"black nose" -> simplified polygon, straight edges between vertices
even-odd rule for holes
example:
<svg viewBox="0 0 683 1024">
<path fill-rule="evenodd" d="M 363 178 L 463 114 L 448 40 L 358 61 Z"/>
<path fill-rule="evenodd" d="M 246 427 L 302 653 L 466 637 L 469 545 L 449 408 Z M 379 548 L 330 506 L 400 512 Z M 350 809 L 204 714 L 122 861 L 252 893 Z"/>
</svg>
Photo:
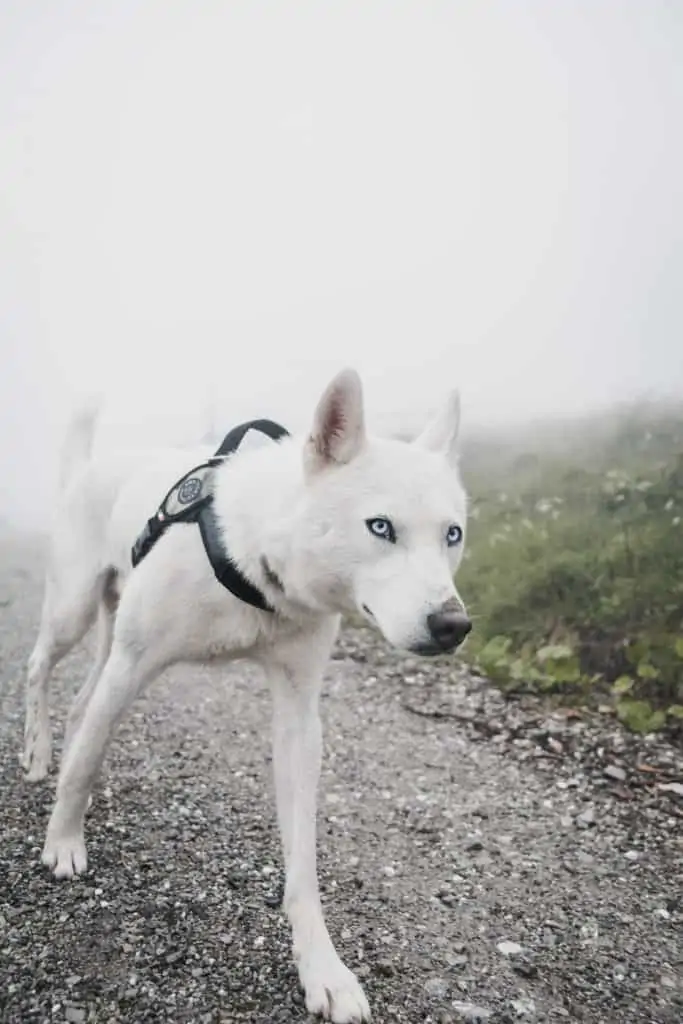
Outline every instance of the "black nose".
<svg viewBox="0 0 683 1024">
<path fill-rule="evenodd" d="M 444 650 L 450 650 L 461 644 L 472 629 L 472 623 L 463 611 L 438 611 L 427 616 L 427 624 L 432 637 L 436 644 Z"/>
</svg>

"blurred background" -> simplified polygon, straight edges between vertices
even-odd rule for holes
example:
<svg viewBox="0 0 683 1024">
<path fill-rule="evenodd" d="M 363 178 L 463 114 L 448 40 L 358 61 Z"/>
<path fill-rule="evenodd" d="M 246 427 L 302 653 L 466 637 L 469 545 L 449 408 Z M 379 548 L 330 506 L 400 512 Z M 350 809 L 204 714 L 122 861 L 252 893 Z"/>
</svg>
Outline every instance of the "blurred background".
<svg viewBox="0 0 683 1024">
<path fill-rule="evenodd" d="M 377 430 L 414 430 L 450 386 L 462 388 L 467 432 L 551 416 L 575 416 L 622 400 L 683 392 L 681 250 L 683 161 L 681 142 L 683 22 L 677 5 L 661 0 L 586 0 L 569 3 L 432 0 L 346 0 L 339 2 L 124 0 L 34 0 L 0 7 L 0 515 L 33 526 L 42 524 L 53 481 L 55 450 L 64 416 L 81 391 L 102 390 L 107 400 L 102 439 L 191 441 L 251 415 L 269 415 L 302 429 L 327 378 L 346 363 L 358 366 L 366 381 L 370 420 Z"/>
</svg>

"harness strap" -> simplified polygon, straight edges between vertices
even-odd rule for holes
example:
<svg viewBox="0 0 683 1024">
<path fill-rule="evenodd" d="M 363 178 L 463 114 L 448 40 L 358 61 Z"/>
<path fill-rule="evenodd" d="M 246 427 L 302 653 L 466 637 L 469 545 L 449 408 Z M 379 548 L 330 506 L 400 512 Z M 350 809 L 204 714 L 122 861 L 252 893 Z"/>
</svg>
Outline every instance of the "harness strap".
<svg viewBox="0 0 683 1024">
<path fill-rule="evenodd" d="M 217 580 L 236 597 L 242 601 L 264 611 L 274 612 L 264 594 L 243 575 L 224 548 L 213 502 L 209 502 L 199 510 L 197 520 L 206 553 Z"/>
<path fill-rule="evenodd" d="M 259 419 L 239 425 L 228 433 L 212 458 L 205 463 L 192 469 L 168 491 L 157 511 L 148 521 L 132 547 L 131 556 L 133 567 L 137 566 L 171 525 L 175 523 L 198 522 L 206 554 L 218 581 L 235 596 L 242 601 L 264 611 L 275 611 L 262 593 L 244 576 L 225 550 L 213 503 L 212 479 L 214 469 L 224 463 L 228 457 L 236 451 L 250 429 L 254 429 L 276 441 L 290 434 L 285 428 L 269 420 Z"/>
<path fill-rule="evenodd" d="M 265 419 L 257 419 L 240 425 L 232 429 L 226 436 L 214 456 L 225 456 L 236 451 L 249 430 L 254 429 L 264 434 L 274 441 L 278 441 L 285 436 L 289 436 L 289 432 L 282 426 L 272 421 Z"/>
</svg>

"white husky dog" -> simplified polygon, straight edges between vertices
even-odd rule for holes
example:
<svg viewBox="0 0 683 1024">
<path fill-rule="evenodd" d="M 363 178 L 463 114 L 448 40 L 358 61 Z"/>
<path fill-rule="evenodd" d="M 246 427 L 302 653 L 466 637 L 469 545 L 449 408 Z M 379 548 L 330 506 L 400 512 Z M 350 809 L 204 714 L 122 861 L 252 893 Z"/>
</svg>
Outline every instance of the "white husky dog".
<svg viewBox="0 0 683 1024">
<path fill-rule="evenodd" d="M 43 779 L 51 761 L 47 679 L 56 664 L 97 620 L 97 650 L 93 667 L 70 711 L 56 797 L 41 858 L 60 879 L 85 870 L 84 819 L 92 786 L 119 719 L 144 687 L 165 668 L 173 663 L 249 657 L 264 667 L 272 690 L 275 789 L 286 873 L 284 904 L 293 931 L 293 947 L 308 1010 L 336 1022 L 369 1021 L 369 1006 L 359 982 L 338 956 L 323 920 L 316 870 L 316 792 L 321 760 L 320 685 L 343 612 L 359 612 L 377 626 L 390 644 L 424 655 L 455 650 L 471 627 L 453 581 L 463 550 L 466 500 L 455 463 L 460 404 L 455 393 L 414 443 L 370 437 L 366 434 L 361 381 L 353 370 L 344 370 L 331 382 L 317 405 L 310 434 L 237 451 L 214 471 L 213 500 L 223 546 L 244 577 L 266 597 L 271 610 L 261 610 L 241 601 L 217 582 L 196 524 L 174 524 L 133 570 L 130 547 L 172 483 L 211 454 L 203 451 L 130 452 L 96 460 L 90 456 L 95 410 L 75 417 L 64 445 L 61 496 L 54 526 L 39 636 L 29 661 L 24 761 L 29 780 Z"/>
</svg>

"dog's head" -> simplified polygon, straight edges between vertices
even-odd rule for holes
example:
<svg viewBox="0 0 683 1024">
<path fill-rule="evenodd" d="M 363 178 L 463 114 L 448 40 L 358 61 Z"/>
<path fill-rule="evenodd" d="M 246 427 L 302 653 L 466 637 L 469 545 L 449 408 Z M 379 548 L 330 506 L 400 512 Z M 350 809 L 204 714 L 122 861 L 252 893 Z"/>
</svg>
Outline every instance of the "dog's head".
<svg viewBox="0 0 683 1024">
<path fill-rule="evenodd" d="M 374 439 L 366 435 L 361 381 L 355 371 L 345 370 L 332 381 L 319 402 L 305 450 L 306 497 L 299 536 L 302 559 L 299 566 L 321 605 L 336 611 L 358 611 L 377 626 L 391 645 L 421 654 L 437 654 L 452 650 L 463 642 L 472 625 L 452 579 L 462 558 L 465 535 L 466 497 L 458 475 L 455 449 L 459 423 L 459 400 L 455 393 L 414 443 Z"/>
</svg>

